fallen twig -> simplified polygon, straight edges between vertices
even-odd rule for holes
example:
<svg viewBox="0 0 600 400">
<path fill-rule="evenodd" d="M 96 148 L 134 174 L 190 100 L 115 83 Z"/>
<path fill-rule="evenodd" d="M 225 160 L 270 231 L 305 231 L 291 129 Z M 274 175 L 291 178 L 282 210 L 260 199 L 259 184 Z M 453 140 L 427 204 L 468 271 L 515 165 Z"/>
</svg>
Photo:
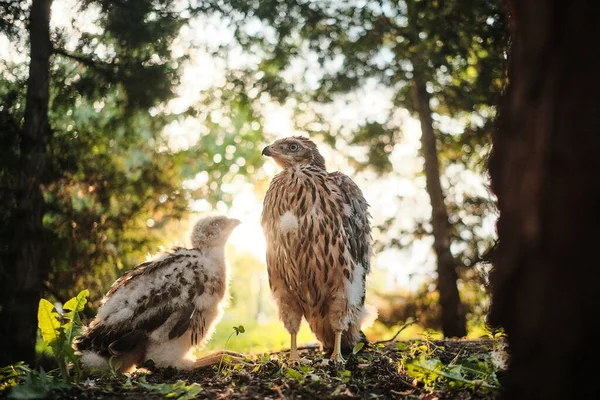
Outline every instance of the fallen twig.
<svg viewBox="0 0 600 400">
<path fill-rule="evenodd" d="M 385 340 L 374 342 L 374 344 L 382 344 L 386 343 L 393 342 L 400 333 L 408 327 L 418 322 L 418 319 L 415 319 L 405 323 L 404 324 L 396 333 L 392 338 Z"/>
</svg>

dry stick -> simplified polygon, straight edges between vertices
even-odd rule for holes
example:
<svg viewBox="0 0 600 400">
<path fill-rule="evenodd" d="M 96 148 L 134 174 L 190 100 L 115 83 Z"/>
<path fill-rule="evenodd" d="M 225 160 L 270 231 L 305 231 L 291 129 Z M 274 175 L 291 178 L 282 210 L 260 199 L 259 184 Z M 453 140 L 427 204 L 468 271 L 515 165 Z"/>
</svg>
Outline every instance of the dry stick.
<svg viewBox="0 0 600 400">
<path fill-rule="evenodd" d="M 418 322 L 418 319 L 416 319 L 409 322 L 406 322 L 396 333 L 391 339 L 384 340 L 378 341 L 374 343 L 375 345 L 379 344 L 390 343 L 388 342 L 393 342 L 400 333 L 408 327 L 417 322 Z"/>
</svg>

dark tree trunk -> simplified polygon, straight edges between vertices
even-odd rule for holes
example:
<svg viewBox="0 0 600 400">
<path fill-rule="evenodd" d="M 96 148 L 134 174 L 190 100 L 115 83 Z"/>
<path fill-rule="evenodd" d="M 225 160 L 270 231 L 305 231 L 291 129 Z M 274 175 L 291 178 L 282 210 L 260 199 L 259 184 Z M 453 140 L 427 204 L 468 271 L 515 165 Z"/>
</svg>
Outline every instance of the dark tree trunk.
<svg viewBox="0 0 600 400">
<path fill-rule="evenodd" d="M 413 89 L 414 102 L 418 112 L 422 131 L 421 139 L 422 149 L 425 160 L 426 188 L 431 200 L 432 212 L 432 224 L 434 240 L 434 247 L 437 257 L 437 271 L 438 275 L 437 286 L 441 310 L 442 328 L 445 337 L 461 337 L 466 335 L 466 320 L 457 285 L 458 278 L 455 261 L 450 251 L 451 235 L 446 206 L 440 180 L 440 170 L 435 135 L 432 123 L 431 111 L 429 103 L 430 97 L 426 89 L 426 83 L 415 67 L 415 77 Z"/>
<path fill-rule="evenodd" d="M 40 180 L 46 160 L 45 147 L 50 133 L 48 125 L 49 75 L 49 60 L 52 49 L 49 33 L 50 10 L 51 0 L 33 0 L 29 20 L 30 43 L 31 47 L 25 114 L 20 147 L 20 166 L 19 189 L 13 239 L 8 251 L 14 253 L 13 264 L 4 266 L 10 271 L 10 282 L 3 282 L 5 301 L 0 312 L 1 325 L 0 332 L 0 366 L 19 361 L 34 363 L 37 326 L 37 310 L 45 271 L 42 265 L 43 230 L 42 225 L 43 201 L 40 184 Z"/>
<path fill-rule="evenodd" d="M 495 268 L 492 275 L 492 305 L 490 323 L 505 327 L 512 356 L 507 378 L 506 399 L 583 399 L 600 398 L 600 387 L 596 383 L 595 365 L 600 357 L 600 348 L 597 344 L 600 326 L 596 320 L 600 307 L 600 296 L 596 287 L 600 279 L 600 270 L 594 249 L 598 246 L 600 219 L 600 167 L 597 158 L 600 153 L 600 83 L 597 70 L 600 63 L 600 26 L 594 2 L 578 0 L 569 1 L 549 0 L 544 1 L 522 0 L 507 3 L 512 20 L 510 24 L 512 39 L 509 76 L 510 85 L 501 105 L 490 168 L 493 189 L 497 195 L 500 214 L 497 226 L 500 244 L 494 260 Z"/>
</svg>

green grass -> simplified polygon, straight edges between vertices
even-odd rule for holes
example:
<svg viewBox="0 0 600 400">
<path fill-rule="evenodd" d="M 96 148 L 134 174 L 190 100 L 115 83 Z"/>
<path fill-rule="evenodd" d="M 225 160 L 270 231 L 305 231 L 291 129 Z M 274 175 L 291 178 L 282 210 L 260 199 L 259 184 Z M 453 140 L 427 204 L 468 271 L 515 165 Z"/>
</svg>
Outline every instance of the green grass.
<svg viewBox="0 0 600 400">
<path fill-rule="evenodd" d="M 262 353 L 268 351 L 276 351 L 290 347 L 290 336 L 280 321 L 276 320 L 270 320 L 264 323 L 258 323 L 255 321 L 250 321 L 230 320 L 225 318 L 219 324 L 212 339 L 208 344 L 205 349 L 199 351 L 200 354 L 206 352 L 225 349 L 226 342 L 231 333 L 234 326 L 243 325 L 245 329 L 244 333 L 232 337 L 227 344 L 226 349 L 244 353 Z M 307 324 L 303 323 L 298 336 L 298 346 L 307 343 L 314 343 L 316 340 L 309 328 Z"/>
<path fill-rule="evenodd" d="M 212 351 L 225 349 L 245 353 L 262 353 L 268 351 L 276 351 L 290 348 L 290 336 L 280 321 L 273 318 L 261 323 L 249 319 L 226 315 L 218 325 L 214 335 L 204 350 L 198 350 L 198 355 Z M 376 320 L 371 327 L 364 330 L 369 340 L 375 341 L 390 339 L 404 324 L 399 324 L 388 328 Z M 426 331 L 426 329 L 416 323 L 409 326 L 398 335 L 397 340 L 420 339 Z M 316 343 L 317 341 L 307 324 L 303 321 L 298 337 L 298 346 L 311 343 Z M 244 325 L 245 333 L 232 337 L 225 347 L 226 342 L 232 331 L 233 327 L 239 325 Z M 432 340 L 444 338 L 442 334 L 428 329 L 429 336 Z M 483 330 L 478 330 L 476 334 L 483 333 Z"/>
</svg>

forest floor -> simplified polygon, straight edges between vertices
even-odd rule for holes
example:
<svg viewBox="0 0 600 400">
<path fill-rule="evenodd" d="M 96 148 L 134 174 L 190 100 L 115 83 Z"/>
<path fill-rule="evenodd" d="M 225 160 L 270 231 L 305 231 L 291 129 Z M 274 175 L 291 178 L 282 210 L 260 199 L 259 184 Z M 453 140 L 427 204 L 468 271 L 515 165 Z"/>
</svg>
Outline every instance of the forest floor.
<svg viewBox="0 0 600 400">
<path fill-rule="evenodd" d="M 323 354 L 316 348 L 301 349 L 301 357 L 311 360 L 312 364 L 290 367 L 286 365 L 287 353 L 268 353 L 250 356 L 248 365 L 222 363 L 221 367 L 215 366 L 186 372 L 173 369 L 151 369 L 134 373 L 129 376 L 108 373 L 103 376 L 84 377 L 78 385 L 51 391 L 44 396 L 49 399 L 152 399 L 171 398 L 184 400 L 193 398 L 220 399 L 400 399 L 495 399 L 499 396 L 502 371 L 495 359 L 503 353 L 502 339 L 482 339 L 478 340 L 421 340 L 369 345 L 346 356 L 346 365 L 323 362 Z M 0 398 L 6 398 L 10 395 L 8 390 L 0 394 Z"/>
</svg>

